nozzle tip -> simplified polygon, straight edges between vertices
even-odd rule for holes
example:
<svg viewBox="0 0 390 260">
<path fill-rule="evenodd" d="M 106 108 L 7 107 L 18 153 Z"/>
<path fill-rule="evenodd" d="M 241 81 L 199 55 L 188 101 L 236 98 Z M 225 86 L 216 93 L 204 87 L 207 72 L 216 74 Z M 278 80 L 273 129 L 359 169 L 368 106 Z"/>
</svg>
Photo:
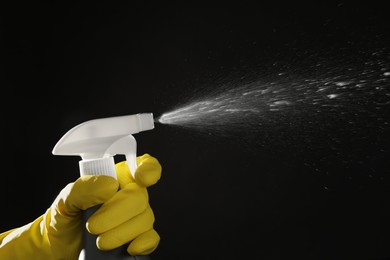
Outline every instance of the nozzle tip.
<svg viewBox="0 0 390 260">
<path fill-rule="evenodd" d="M 151 113 L 143 113 L 138 115 L 139 117 L 140 127 L 141 131 L 149 130 L 154 129 L 154 121 L 153 114 Z"/>
</svg>

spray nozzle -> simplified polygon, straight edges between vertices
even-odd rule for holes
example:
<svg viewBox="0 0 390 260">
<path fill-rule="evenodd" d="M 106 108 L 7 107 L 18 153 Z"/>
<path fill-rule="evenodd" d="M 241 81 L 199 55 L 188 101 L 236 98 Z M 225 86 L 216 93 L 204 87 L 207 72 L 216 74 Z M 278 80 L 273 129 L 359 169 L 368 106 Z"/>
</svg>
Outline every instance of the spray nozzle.
<svg viewBox="0 0 390 260">
<path fill-rule="evenodd" d="M 81 156 L 80 167 L 80 171 L 81 175 L 90 175 L 103 174 L 115 177 L 115 171 L 112 157 L 117 154 L 125 155 L 131 173 L 134 174 L 136 167 L 136 139 L 131 135 L 144 131 L 154 129 L 154 121 L 152 112 L 131 115 L 121 116 L 90 120 L 80 124 L 69 130 L 57 143 L 52 151 L 53 155 L 76 155 Z"/>
</svg>

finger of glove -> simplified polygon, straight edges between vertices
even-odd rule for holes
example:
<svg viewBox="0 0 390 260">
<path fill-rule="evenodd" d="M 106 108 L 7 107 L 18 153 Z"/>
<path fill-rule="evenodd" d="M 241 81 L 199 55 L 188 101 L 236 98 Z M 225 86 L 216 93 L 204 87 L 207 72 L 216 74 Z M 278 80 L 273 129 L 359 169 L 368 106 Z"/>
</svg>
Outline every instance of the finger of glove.
<svg viewBox="0 0 390 260">
<path fill-rule="evenodd" d="M 130 171 L 126 161 L 123 161 L 116 164 L 116 171 L 118 180 L 121 188 L 122 188 L 128 184 L 136 182 L 139 186 L 148 187 L 155 184 L 161 177 L 161 173 L 162 169 L 161 165 L 157 159 L 148 154 L 144 154 L 144 155 L 137 157 L 137 168 L 134 175 L 134 179 Z"/>
<path fill-rule="evenodd" d="M 57 197 L 54 203 L 56 211 L 66 216 L 71 216 L 78 215 L 81 211 L 96 205 L 104 203 L 106 201 L 114 195 L 118 189 L 118 182 L 113 178 L 109 176 L 94 176 L 91 175 L 87 176 L 82 176 L 78 178 L 75 182 L 67 185 L 60 193 Z"/>
<path fill-rule="evenodd" d="M 100 206 L 98 210 L 87 220 L 86 226 L 88 231 L 93 234 L 101 234 L 116 227 L 138 215 L 144 211 L 148 206 L 148 194 L 146 189 L 141 187 L 134 183 L 129 183 L 124 189 L 120 190 L 112 197 L 110 199 Z"/>
<path fill-rule="evenodd" d="M 158 160 L 154 157 L 153 157 L 148 154 L 144 154 L 144 155 L 139 157 L 137 160 L 138 166 L 135 172 L 135 173 L 134 177 L 137 184 L 144 187 L 148 187 L 153 185 L 158 182 L 158 181 L 161 177 L 162 167 Z"/>
<path fill-rule="evenodd" d="M 51 243 L 51 250 L 58 251 L 57 255 L 64 253 L 69 255 L 78 250 L 82 238 L 80 230 L 81 226 L 81 212 L 88 208 L 102 203 L 114 195 L 118 187 L 118 183 L 114 178 L 107 176 L 82 176 L 73 183 L 68 184 L 59 194 L 48 211 L 45 213 L 44 222 L 47 229 L 47 235 Z M 61 251 L 63 243 L 70 249 L 66 252 Z"/>
<path fill-rule="evenodd" d="M 153 212 L 149 206 L 145 211 L 131 219 L 112 229 L 106 232 L 99 235 L 97 239 L 97 245 L 99 249 L 104 250 L 110 250 L 121 246 L 133 240 L 137 237 L 149 230 L 153 229 L 154 216 Z"/>
<path fill-rule="evenodd" d="M 148 255 L 152 253 L 157 247 L 160 241 L 160 237 L 158 233 L 157 233 L 155 229 L 151 229 L 151 230 L 145 232 L 140 235 L 133 240 L 128 247 L 127 252 L 132 255 Z"/>
<path fill-rule="evenodd" d="M 122 161 L 120 162 L 115 164 L 115 168 L 117 177 L 119 184 L 120 189 L 123 189 L 127 184 L 131 183 L 135 183 L 135 181 L 130 171 L 128 166 L 127 161 Z"/>
</svg>

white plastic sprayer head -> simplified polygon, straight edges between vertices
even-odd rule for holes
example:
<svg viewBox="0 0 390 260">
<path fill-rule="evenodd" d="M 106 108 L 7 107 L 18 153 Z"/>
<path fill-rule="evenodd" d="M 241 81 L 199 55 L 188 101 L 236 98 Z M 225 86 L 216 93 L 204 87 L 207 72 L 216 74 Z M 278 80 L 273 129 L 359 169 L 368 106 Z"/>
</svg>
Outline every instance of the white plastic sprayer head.
<svg viewBox="0 0 390 260">
<path fill-rule="evenodd" d="M 122 137 L 138 133 L 142 131 L 151 130 L 154 128 L 154 121 L 152 113 L 144 113 L 140 114 L 121 116 L 98 119 L 90 120 L 80 124 L 72 128 L 59 140 L 52 151 L 53 155 L 78 155 L 82 157 L 90 157 L 95 155 L 98 157 L 105 154 L 106 150 L 116 141 Z"/>
<path fill-rule="evenodd" d="M 132 135 L 144 131 L 154 129 L 154 121 L 152 112 L 131 115 L 121 116 L 90 120 L 80 124 L 69 130 L 56 144 L 52 151 L 53 155 L 77 155 L 82 157 L 83 161 L 89 160 L 93 160 L 112 157 L 117 154 L 121 154 L 125 155 L 131 171 L 133 175 L 136 168 L 136 141 Z"/>
</svg>

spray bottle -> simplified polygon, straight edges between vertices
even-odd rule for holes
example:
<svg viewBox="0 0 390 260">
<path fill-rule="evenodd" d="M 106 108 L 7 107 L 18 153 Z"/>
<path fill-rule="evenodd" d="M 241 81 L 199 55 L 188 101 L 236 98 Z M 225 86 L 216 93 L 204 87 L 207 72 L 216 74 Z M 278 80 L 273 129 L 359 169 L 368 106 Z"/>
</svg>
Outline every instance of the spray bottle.
<svg viewBox="0 0 390 260">
<path fill-rule="evenodd" d="M 137 166 L 136 161 L 136 139 L 131 135 L 144 131 L 154 129 L 154 121 L 152 112 L 131 115 L 121 116 L 90 120 L 80 124 L 69 130 L 57 143 L 52 151 L 53 155 L 76 155 L 82 158 L 79 162 L 80 175 L 106 175 L 116 178 L 115 165 L 114 156 L 118 154 L 125 155 L 126 160 L 131 173 L 134 174 Z M 131 256 L 126 252 L 127 244 L 121 247 L 110 251 L 102 251 L 97 248 L 96 243 L 96 237 L 89 233 L 85 228 L 85 221 L 96 211 L 99 206 L 87 209 L 84 213 L 83 247 L 78 260 L 149 260 L 150 256 Z"/>
</svg>

